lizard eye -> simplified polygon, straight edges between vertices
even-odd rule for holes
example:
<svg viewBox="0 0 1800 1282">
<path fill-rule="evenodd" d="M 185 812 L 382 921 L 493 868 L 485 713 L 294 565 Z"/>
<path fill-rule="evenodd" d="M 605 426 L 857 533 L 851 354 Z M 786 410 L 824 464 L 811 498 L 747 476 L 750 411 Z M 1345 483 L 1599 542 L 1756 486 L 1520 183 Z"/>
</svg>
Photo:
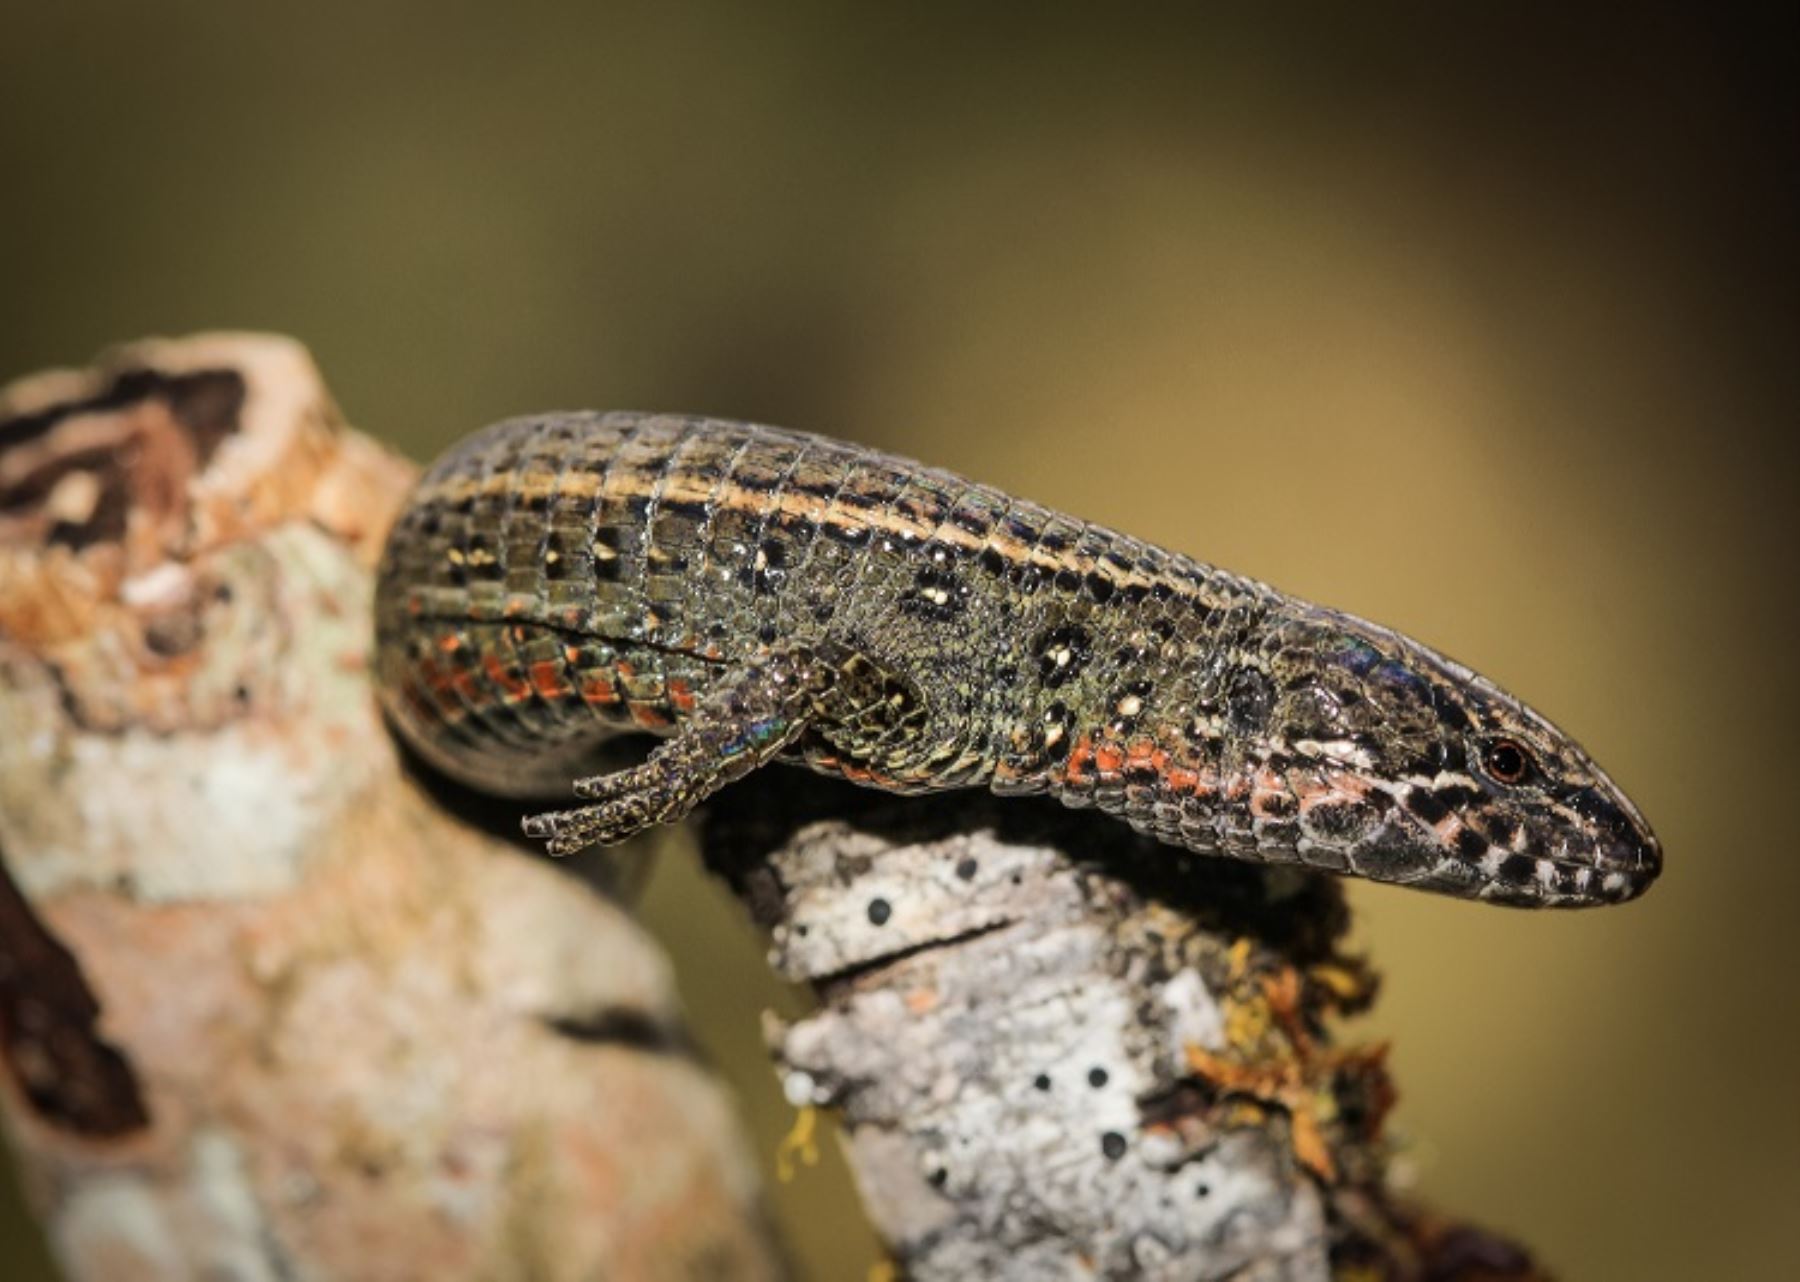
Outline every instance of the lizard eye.
<svg viewBox="0 0 1800 1282">
<path fill-rule="evenodd" d="M 1526 781 L 1534 772 L 1533 760 L 1527 750 L 1515 740 L 1507 738 L 1498 738 L 1488 742 L 1483 749 L 1482 761 L 1485 770 L 1495 781 L 1505 785 L 1517 785 Z"/>
</svg>

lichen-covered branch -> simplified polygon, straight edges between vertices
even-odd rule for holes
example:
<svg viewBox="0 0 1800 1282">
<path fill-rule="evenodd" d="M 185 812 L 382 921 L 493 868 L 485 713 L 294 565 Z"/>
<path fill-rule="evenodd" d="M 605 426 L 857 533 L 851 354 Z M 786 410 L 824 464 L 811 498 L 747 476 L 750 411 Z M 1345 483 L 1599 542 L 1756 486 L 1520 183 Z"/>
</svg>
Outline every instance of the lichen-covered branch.
<svg viewBox="0 0 1800 1282">
<path fill-rule="evenodd" d="M 817 988 L 818 1012 L 768 1032 L 791 1101 L 842 1110 L 848 1153 L 870 1213 L 910 1279 L 1147 1279 L 1536 1278 L 1515 1247 L 1401 1206 L 1383 1190 L 1382 1121 L 1392 1098 L 1380 1051 L 1333 1046 L 1327 1019 L 1361 1008 L 1373 994 L 1371 974 L 1337 947 L 1348 920 L 1337 881 L 1191 856 L 1139 840 L 1115 823 L 1032 803 L 973 796 L 895 800 L 789 773 L 743 784 L 715 802 L 703 840 L 707 856 L 771 931 L 777 969 Z"/>
<path fill-rule="evenodd" d="M 124 347 L 90 370 L 43 375 L 0 391 L 0 1115 L 63 1270 L 74 1280 L 761 1277 L 779 1273 L 758 1209 L 757 1182 L 718 1082 L 687 1053 L 666 963 L 618 905 L 595 889 L 444 810 L 399 764 L 369 690 L 370 570 L 387 523 L 411 478 L 410 467 L 342 425 L 304 351 L 284 339 L 219 336 Z"/>
</svg>

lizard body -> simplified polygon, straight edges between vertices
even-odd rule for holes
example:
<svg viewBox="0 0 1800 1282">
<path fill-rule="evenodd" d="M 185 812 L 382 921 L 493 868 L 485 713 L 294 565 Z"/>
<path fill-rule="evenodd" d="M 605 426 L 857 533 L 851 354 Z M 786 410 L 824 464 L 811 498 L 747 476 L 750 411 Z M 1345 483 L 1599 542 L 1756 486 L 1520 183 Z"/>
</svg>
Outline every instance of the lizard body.
<svg viewBox="0 0 1800 1282">
<path fill-rule="evenodd" d="M 642 765 L 574 783 L 585 805 L 525 821 L 558 854 L 678 819 L 718 787 L 768 761 L 785 760 L 900 793 L 977 786 L 1100 808 L 1164 842 L 1205 853 L 1314 867 L 1504 904 L 1577 905 L 1631 899 L 1658 874 L 1661 850 L 1638 810 L 1568 736 L 1478 675 L 1399 633 L 889 453 L 779 429 L 688 417 L 582 413 L 510 419 L 464 441 L 428 470 L 390 536 L 379 579 L 377 664 L 385 708 L 404 737 L 432 764 L 486 791 L 538 792 L 603 736 L 636 729 L 666 736 Z"/>
</svg>

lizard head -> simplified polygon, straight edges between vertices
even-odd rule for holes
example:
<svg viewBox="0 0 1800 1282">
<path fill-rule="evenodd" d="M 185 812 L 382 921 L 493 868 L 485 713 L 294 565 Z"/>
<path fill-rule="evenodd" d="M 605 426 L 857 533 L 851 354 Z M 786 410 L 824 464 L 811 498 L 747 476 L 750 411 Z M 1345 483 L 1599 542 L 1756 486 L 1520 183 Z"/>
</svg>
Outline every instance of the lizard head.
<svg viewBox="0 0 1800 1282">
<path fill-rule="evenodd" d="M 1543 717 L 1481 677 L 1420 643 L 1342 613 L 1314 607 L 1267 632 L 1268 741 L 1288 762 L 1282 777 L 1298 829 L 1293 842 L 1306 862 L 1393 882 L 1506 904 L 1574 906 L 1622 901 L 1639 895 L 1660 872 L 1661 847 L 1638 809 L 1574 741 Z"/>
</svg>

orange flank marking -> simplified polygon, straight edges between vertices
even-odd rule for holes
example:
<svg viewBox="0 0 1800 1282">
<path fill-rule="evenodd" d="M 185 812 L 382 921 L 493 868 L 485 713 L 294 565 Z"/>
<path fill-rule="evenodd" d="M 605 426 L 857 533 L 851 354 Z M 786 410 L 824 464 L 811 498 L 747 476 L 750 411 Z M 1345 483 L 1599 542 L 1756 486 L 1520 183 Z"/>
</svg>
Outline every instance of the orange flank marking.
<svg viewBox="0 0 1800 1282">
<path fill-rule="evenodd" d="M 587 704 L 615 704 L 620 700 L 616 685 L 606 676 L 596 674 L 588 678 L 583 684 L 580 690 L 580 696 Z"/>
<path fill-rule="evenodd" d="M 1137 739 L 1126 745 L 1109 742 L 1095 743 L 1090 736 L 1083 735 L 1075 741 L 1062 768 L 1063 779 L 1072 784 L 1092 781 L 1095 776 L 1114 777 L 1125 771 L 1147 771 L 1153 773 L 1162 787 L 1174 795 L 1197 795 L 1211 790 L 1209 782 L 1198 769 L 1182 763 L 1153 739 Z"/>
<path fill-rule="evenodd" d="M 667 698 L 676 711 L 684 714 L 693 712 L 696 702 L 696 697 L 690 683 L 682 679 L 672 679 L 667 684 Z"/>
<path fill-rule="evenodd" d="M 573 689 L 565 679 L 562 665 L 554 660 L 542 660 L 532 664 L 528 670 L 532 688 L 544 699 L 556 699 L 565 697 L 573 693 Z"/>
<path fill-rule="evenodd" d="M 639 701 L 629 701 L 629 711 L 634 723 L 646 729 L 661 729 L 669 727 L 672 723 L 672 719 L 656 705 Z"/>
<path fill-rule="evenodd" d="M 879 771 L 869 766 L 844 759 L 834 755 L 820 754 L 809 758 L 809 764 L 821 771 L 835 771 L 848 781 L 861 785 L 897 790 L 902 786 L 896 777 Z"/>
<path fill-rule="evenodd" d="M 1132 742 L 1127 751 L 1126 766 L 1128 770 L 1148 771 L 1159 777 L 1166 785 L 1170 764 L 1169 754 L 1152 740 L 1140 739 Z"/>
<path fill-rule="evenodd" d="M 566 663 L 572 667 L 579 665 L 581 658 L 581 651 L 576 647 L 572 645 L 564 647 L 564 658 Z"/>
<path fill-rule="evenodd" d="M 620 659 L 614 665 L 618 675 L 622 679 L 628 679 L 635 675 L 635 669 L 633 664 L 626 660 Z"/>
<path fill-rule="evenodd" d="M 455 653 L 463 647 L 463 638 L 457 633 L 447 633 L 438 640 L 438 648 L 445 653 Z"/>
<path fill-rule="evenodd" d="M 1198 771 L 1188 767 L 1169 765 L 1163 772 L 1164 783 L 1171 792 L 1179 794 L 1195 794 L 1200 790 L 1201 778 Z"/>
<path fill-rule="evenodd" d="M 1071 748 L 1069 756 L 1064 767 L 1064 777 L 1070 784 L 1080 784 L 1087 778 L 1093 764 L 1094 748 L 1091 739 L 1084 735 L 1079 738 Z"/>
<path fill-rule="evenodd" d="M 531 685 L 507 667 L 496 654 L 484 655 L 483 666 L 488 678 L 501 688 L 507 700 L 512 701 L 522 700 L 531 694 Z"/>
</svg>

